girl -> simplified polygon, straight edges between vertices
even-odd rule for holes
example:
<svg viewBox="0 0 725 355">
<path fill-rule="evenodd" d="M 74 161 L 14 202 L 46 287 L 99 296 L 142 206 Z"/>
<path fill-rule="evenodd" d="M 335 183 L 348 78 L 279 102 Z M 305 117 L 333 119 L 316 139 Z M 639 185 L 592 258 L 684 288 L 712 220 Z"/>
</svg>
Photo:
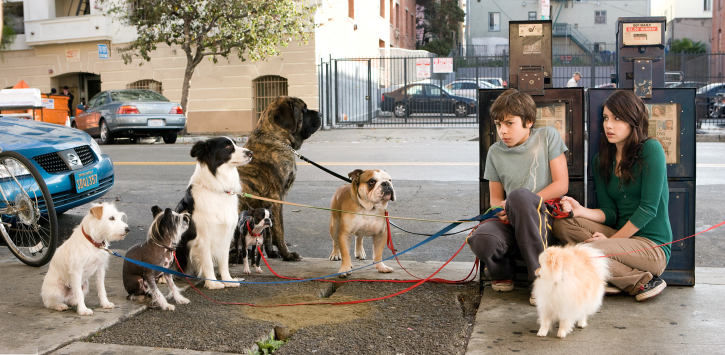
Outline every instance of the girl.
<svg viewBox="0 0 725 355">
<path fill-rule="evenodd" d="M 648 114 L 643 102 L 631 90 L 614 92 L 604 103 L 603 114 L 603 128 L 600 138 L 598 154 L 594 157 L 592 165 L 599 209 L 587 209 L 571 197 L 562 197 L 562 207 L 572 212 L 575 218 L 555 220 L 553 230 L 555 237 L 567 243 L 589 242 L 609 256 L 611 276 L 610 282 L 616 289 L 607 288 L 610 293 L 627 292 L 641 302 L 658 295 L 665 289 L 667 283 L 659 277 L 664 271 L 670 256 L 670 245 L 655 247 L 672 241 L 672 234 L 668 215 L 669 192 L 664 151 L 658 141 L 647 137 L 648 127 Z"/>
</svg>

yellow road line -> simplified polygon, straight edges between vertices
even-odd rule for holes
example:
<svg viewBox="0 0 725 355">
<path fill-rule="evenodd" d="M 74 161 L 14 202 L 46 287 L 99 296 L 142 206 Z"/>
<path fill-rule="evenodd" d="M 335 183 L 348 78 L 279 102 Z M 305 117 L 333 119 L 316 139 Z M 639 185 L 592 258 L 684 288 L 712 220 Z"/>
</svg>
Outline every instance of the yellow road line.
<svg viewBox="0 0 725 355">
<path fill-rule="evenodd" d="M 321 162 L 320 165 L 327 166 L 358 166 L 362 165 L 377 166 L 477 166 L 480 164 L 476 162 Z M 195 162 L 114 162 L 114 165 L 190 165 L 195 165 Z M 310 163 L 298 162 L 297 166 L 310 166 Z"/>
</svg>

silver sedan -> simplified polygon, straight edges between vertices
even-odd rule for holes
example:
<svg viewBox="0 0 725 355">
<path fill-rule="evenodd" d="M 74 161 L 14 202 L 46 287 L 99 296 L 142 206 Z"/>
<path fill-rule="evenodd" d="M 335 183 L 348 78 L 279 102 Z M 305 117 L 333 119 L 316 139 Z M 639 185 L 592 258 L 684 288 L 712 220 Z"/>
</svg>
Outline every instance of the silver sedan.
<svg viewBox="0 0 725 355">
<path fill-rule="evenodd" d="M 102 144 L 112 144 L 115 138 L 124 137 L 130 137 L 133 141 L 139 137 L 162 136 L 165 143 L 172 143 L 176 141 L 178 132 L 185 127 L 186 119 L 180 105 L 172 102 L 159 93 L 150 90 L 134 89 L 110 90 L 100 92 L 91 99 L 87 106 L 79 105 L 77 109 L 82 110 L 71 124 L 75 128 L 85 131 L 93 137 L 99 137 Z"/>
</svg>

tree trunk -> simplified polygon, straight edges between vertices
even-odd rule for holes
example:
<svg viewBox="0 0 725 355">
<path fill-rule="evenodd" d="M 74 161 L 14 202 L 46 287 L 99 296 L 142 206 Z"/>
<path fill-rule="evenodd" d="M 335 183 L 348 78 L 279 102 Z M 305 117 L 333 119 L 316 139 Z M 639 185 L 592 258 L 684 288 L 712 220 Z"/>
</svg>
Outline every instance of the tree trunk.
<svg viewBox="0 0 725 355">
<path fill-rule="evenodd" d="M 180 103 L 183 111 L 187 118 L 185 126 L 182 132 L 183 134 L 187 134 L 187 128 L 189 115 L 188 110 L 188 103 L 191 80 L 193 73 L 195 69 L 195 64 L 191 61 L 187 61 L 187 64 L 183 83 L 182 88 L 181 102 Z"/>
</svg>

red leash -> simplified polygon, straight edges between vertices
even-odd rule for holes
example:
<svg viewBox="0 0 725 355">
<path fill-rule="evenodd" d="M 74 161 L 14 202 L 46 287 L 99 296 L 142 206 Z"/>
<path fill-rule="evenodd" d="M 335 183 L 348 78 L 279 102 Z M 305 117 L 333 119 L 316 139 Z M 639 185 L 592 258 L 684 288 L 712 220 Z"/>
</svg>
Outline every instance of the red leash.
<svg viewBox="0 0 725 355">
<path fill-rule="evenodd" d="M 566 212 L 562 210 L 561 198 L 554 198 L 545 202 L 546 206 L 550 209 L 551 216 L 556 219 L 565 218 L 571 217 L 571 212 Z"/>
<path fill-rule="evenodd" d="M 191 287 L 208 300 L 216 303 L 228 305 L 244 305 L 258 307 L 275 307 L 288 306 L 311 305 L 343 305 L 364 303 L 386 299 L 403 294 L 413 289 L 430 280 L 456 257 L 465 246 L 465 241 L 455 254 L 430 276 L 403 290 L 387 296 L 362 300 L 339 302 L 328 302 L 306 303 L 283 304 L 275 305 L 259 305 L 248 303 L 244 303 L 222 302 L 214 300 L 208 297 L 193 285 L 188 278 L 186 278 Z M 177 265 L 182 273 L 184 272 L 181 268 L 174 252 L 174 257 Z M 363 281 L 384 281 L 393 282 L 399 280 L 360 280 Z M 265 258 L 264 261 L 269 266 Z M 261 253 L 261 249 L 258 245 L 259 250 Z M 412 282 L 410 281 L 400 281 L 403 282 Z M 346 281 L 337 281 L 341 283 Z M 327 282 L 331 280 L 323 280 Z"/>
</svg>

